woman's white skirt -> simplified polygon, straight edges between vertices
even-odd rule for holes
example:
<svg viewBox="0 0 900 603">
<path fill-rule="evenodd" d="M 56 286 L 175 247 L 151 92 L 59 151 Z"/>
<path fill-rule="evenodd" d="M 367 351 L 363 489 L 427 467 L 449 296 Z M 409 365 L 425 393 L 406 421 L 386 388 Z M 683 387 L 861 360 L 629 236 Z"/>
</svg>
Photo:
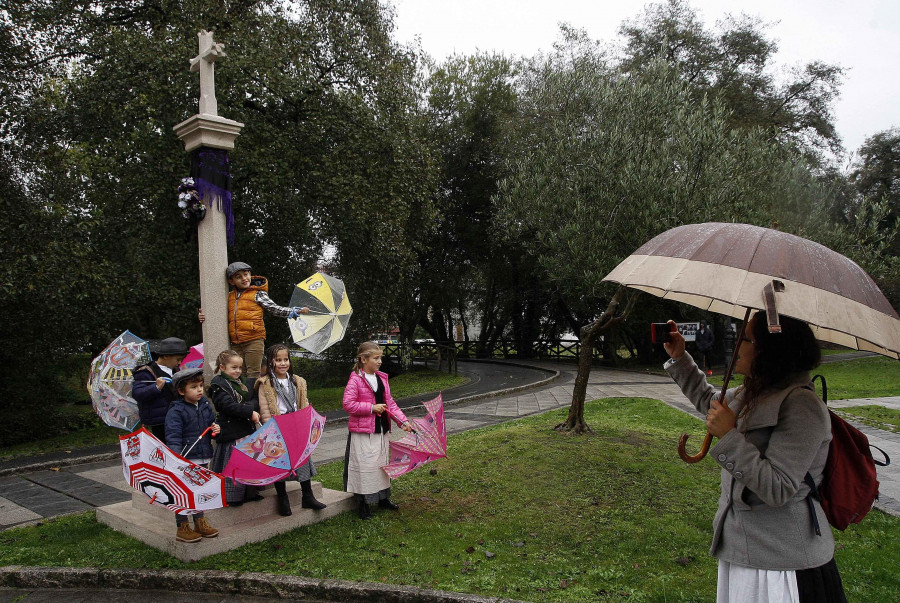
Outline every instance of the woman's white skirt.
<svg viewBox="0 0 900 603">
<path fill-rule="evenodd" d="M 346 491 L 357 494 L 375 494 L 390 487 L 390 479 L 381 466 L 389 464 L 389 439 L 384 433 L 360 433 L 352 432 L 350 436 Z"/>
<path fill-rule="evenodd" d="M 761 570 L 747 567 L 720 560 L 718 566 L 717 603 L 731 603 L 744 602 L 765 603 L 799 603 L 800 600 L 795 570 Z"/>
</svg>

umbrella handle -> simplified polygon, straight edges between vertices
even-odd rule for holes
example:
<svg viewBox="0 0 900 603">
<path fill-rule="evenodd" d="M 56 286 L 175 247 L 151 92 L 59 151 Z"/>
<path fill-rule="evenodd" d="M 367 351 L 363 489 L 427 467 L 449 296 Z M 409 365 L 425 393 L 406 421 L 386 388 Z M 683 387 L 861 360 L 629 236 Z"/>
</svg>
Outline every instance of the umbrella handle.
<svg viewBox="0 0 900 603">
<path fill-rule="evenodd" d="M 703 459 L 707 454 L 711 445 L 712 437 L 713 437 L 708 431 L 699 452 L 694 457 L 687 454 L 685 445 L 690 436 L 686 433 L 681 436 L 678 446 L 678 452 L 681 459 L 687 463 L 695 463 Z"/>
<path fill-rule="evenodd" d="M 751 309 L 747 308 L 745 314 L 744 320 L 737 338 L 728 370 L 724 376 L 723 384 L 719 400 L 725 402 L 727 388 L 735 367 L 740 347 L 744 339 L 744 330 L 750 318 Z M 699 452 L 695 455 L 691 456 L 686 453 L 685 444 L 690 436 L 686 433 L 681 436 L 678 446 L 678 452 L 681 459 L 687 463 L 695 463 L 703 459 L 707 454 L 710 448 L 713 435 L 707 432 L 703 443 Z"/>
</svg>

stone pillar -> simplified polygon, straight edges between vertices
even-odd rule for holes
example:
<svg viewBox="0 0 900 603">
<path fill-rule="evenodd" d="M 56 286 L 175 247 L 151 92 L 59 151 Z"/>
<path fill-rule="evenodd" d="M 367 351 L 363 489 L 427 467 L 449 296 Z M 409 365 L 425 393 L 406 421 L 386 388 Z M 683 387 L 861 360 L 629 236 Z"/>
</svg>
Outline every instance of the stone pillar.
<svg viewBox="0 0 900 603">
<path fill-rule="evenodd" d="M 203 325 L 204 360 L 204 375 L 208 383 L 215 369 L 214 360 L 219 353 L 230 346 L 227 324 L 227 303 L 228 287 L 225 277 L 225 269 L 228 263 L 227 246 L 226 218 L 216 202 L 204 199 L 210 206 L 198 227 L 200 289 L 201 305 L 207 318 Z M 225 56 L 222 44 L 214 43 L 211 32 L 201 31 L 199 35 L 199 55 L 190 61 L 192 71 L 200 71 L 201 89 L 200 112 L 175 126 L 174 131 L 184 143 L 186 153 L 203 146 L 231 151 L 243 124 L 217 115 L 217 106 L 214 87 L 214 61 Z"/>
</svg>

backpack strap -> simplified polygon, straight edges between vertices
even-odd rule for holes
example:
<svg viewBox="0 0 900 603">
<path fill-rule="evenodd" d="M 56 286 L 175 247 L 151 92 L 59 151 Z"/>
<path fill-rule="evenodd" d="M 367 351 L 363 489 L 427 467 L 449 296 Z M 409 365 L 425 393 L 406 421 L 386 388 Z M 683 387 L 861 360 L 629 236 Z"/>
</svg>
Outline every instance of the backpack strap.
<svg viewBox="0 0 900 603">
<path fill-rule="evenodd" d="M 881 466 L 886 466 L 890 465 L 891 461 L 889 455 L 881 448 L 871 444 L 869 444 L 870 448 L 874 448 L 874 449 L 879 451 L 884 457 L 885 461 L 879 461 L 873 457 L 873 461 L 876 465 Z"/>
<path fill-rule="evenodd" d="M 817 487 L 810 473 L 807 472 L 804 478 L 804 482 L 810 487 L 810 491 L 806 497 L 806 501 L 809 509 L 812 522 L 815 531 L 818 536 L 822 535 L 812 499 L 813 497 L 820 501 L 821 501 L 821 496 Z"/>
<path fill-rule="evenodd" d="M 827 407 L 828 396 L 827 398 L 827 386 L 826 381 L 824 375 L 818 374 L 812 378 L 811 382 L 813 385 L 813 389 L 815 389 L 815 381 L 818 380 L 821 382 L 822 388 L 822 394 L 821 398 Z"/>
</svg>

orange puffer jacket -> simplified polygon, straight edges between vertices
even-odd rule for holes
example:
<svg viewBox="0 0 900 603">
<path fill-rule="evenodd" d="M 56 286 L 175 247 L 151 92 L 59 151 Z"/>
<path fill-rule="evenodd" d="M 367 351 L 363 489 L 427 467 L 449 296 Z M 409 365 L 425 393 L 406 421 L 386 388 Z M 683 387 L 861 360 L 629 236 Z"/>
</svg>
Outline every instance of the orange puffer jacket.
<svg viewBox="0 0 900 603">
<path fill-rule="evenodd" d="M 233 344 L 240 344 L 267 337 L 263 317 L 263 308 L 256 301 L 256 292 L 261 291 L 268 292 L 268 283 L 266 277 L 252 276 L 250 285 L 247 289 L 241 290 L 234 288 L 229 292 L 228 304 L 229 330 L 230 339 Z"/>
</svg>

